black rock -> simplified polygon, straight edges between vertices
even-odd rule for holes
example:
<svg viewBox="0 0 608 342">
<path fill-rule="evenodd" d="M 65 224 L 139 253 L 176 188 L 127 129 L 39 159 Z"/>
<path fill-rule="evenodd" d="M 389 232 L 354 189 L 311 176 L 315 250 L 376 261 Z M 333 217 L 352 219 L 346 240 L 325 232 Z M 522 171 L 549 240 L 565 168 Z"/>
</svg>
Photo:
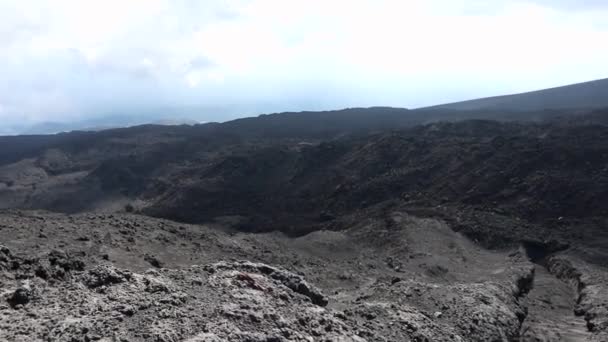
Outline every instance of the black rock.
<svg viewBox="0 0 608 342">
<path fill-rule="evenodd" d="M 13 292 L 7 300 L 10 305 L 14 308 L 18 305 L 24 305 L 30 302 L 32 298 L 32 292 L 29 288 L 21 287 L 19 288 Z"/>
<path fill-rule="evenodd" d="M 151 265 L 156 268 L 161 268 L 163 267 L 163 263 L 155 257 L 150 255 L 145 255 L 144 260 L 148 262 Z"/>
</svg>

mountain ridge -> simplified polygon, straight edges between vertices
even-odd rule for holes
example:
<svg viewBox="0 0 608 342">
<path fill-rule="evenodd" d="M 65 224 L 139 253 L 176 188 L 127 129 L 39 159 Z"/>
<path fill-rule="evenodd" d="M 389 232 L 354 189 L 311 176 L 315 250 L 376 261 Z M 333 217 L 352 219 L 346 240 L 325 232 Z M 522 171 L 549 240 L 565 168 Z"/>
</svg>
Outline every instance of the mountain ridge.
<svg viewBox="0 0 608 342">
<path fill-rule="evenodd" d="M 497 110 L 522 111 L 535 111 L 551 109 L 594 109 L 608 107 L 608 78 L 531 91 L 527 92 L 481 98 L 444 104 L 421 108 L 419 109 L 435 109 L 466 110 Z"/>
</svg>

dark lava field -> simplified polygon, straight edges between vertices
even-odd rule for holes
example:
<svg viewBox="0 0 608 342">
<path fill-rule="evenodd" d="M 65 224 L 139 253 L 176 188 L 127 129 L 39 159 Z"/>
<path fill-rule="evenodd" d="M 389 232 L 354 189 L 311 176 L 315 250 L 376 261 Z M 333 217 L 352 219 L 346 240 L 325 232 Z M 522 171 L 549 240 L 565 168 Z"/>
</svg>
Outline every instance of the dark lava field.
<svg viewBox="0 0 608 342">
<path fill-rule="evenodd" d="M 141 126 L 97 132 L 75 132 L 44 136 L 0 137 L 0 341 L 207 342 L 374 341 L 608 341 L 608 112 L 599 109 L 571 115 L 567 110 L 516 114 L 472 111 L 465 114 L 436 109 L 409 111 L 387 107 L 312 113 L 284 113 L 219 123 L 189 126 Z"/>
</svg>

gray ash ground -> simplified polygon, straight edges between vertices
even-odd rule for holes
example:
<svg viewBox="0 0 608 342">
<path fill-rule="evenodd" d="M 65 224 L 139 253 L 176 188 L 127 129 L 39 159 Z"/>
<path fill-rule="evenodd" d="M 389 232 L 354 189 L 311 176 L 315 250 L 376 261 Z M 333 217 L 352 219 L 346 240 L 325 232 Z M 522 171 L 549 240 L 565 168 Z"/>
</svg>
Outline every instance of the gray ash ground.
<svg viewBox="0 0 608 342">
<path fill-rule="evenodd" d="M 572 311 L 574 288 L 570 293 L 567 285 L 529 261 L 522 248 L 490 252 L 475 244 L 440 220 L 418 218 L 403 212 L 392 212 L 381 219 L 370 218 L 341 231 L 318 231 L 298 238 L 288 237 L 280 233 L 244 233 L 213 225 L 188 225 L 136 215 L 122 214 L 103 215 L 93 214 L 67 215 L 42 212 L 7 211 L 0 214 L 0 284 L 3 302 L 0 306 L 0 340 L 13 341 L 437 341 L 518 341 L 523 330 L 523 341 L 565 341 L 602 340 L 600 327 L 592 334 L 585 329 L 583 317 L 576 317 Z"/>
</svg>

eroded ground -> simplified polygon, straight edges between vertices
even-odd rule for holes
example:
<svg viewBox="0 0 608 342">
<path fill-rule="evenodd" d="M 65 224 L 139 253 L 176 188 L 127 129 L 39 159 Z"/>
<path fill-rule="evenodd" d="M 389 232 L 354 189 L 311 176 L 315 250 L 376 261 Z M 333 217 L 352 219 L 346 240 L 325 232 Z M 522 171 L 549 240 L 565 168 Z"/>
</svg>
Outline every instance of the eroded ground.
<svg viewBox="0 0 608 342">
<path fill-rule="evenodd" d="M 10 211 L 0 215 L 0 237 L 3 247 L 1 287 L 3 303 L 0 307 L 0 339 L 11 341 L 422 341 L 518 341 L 522 330 L 528 340 L 580 340 L 600 336 L 587 331 L 584 318 L 573 315 L 575 293 L 569 285 L 530 262 L 522 249 L 488 251 L 451 229 L 441 220 L 416 218 L 404 212 L 391 212 L 381 219 L 369 218 L 340 231 L 319 231 L 297 238 L 287 237 L 280 233 L 249 234 L 232 231 L 226 227 L 182 224 L 135 215 L 73 215 Z"/>
</svg>

